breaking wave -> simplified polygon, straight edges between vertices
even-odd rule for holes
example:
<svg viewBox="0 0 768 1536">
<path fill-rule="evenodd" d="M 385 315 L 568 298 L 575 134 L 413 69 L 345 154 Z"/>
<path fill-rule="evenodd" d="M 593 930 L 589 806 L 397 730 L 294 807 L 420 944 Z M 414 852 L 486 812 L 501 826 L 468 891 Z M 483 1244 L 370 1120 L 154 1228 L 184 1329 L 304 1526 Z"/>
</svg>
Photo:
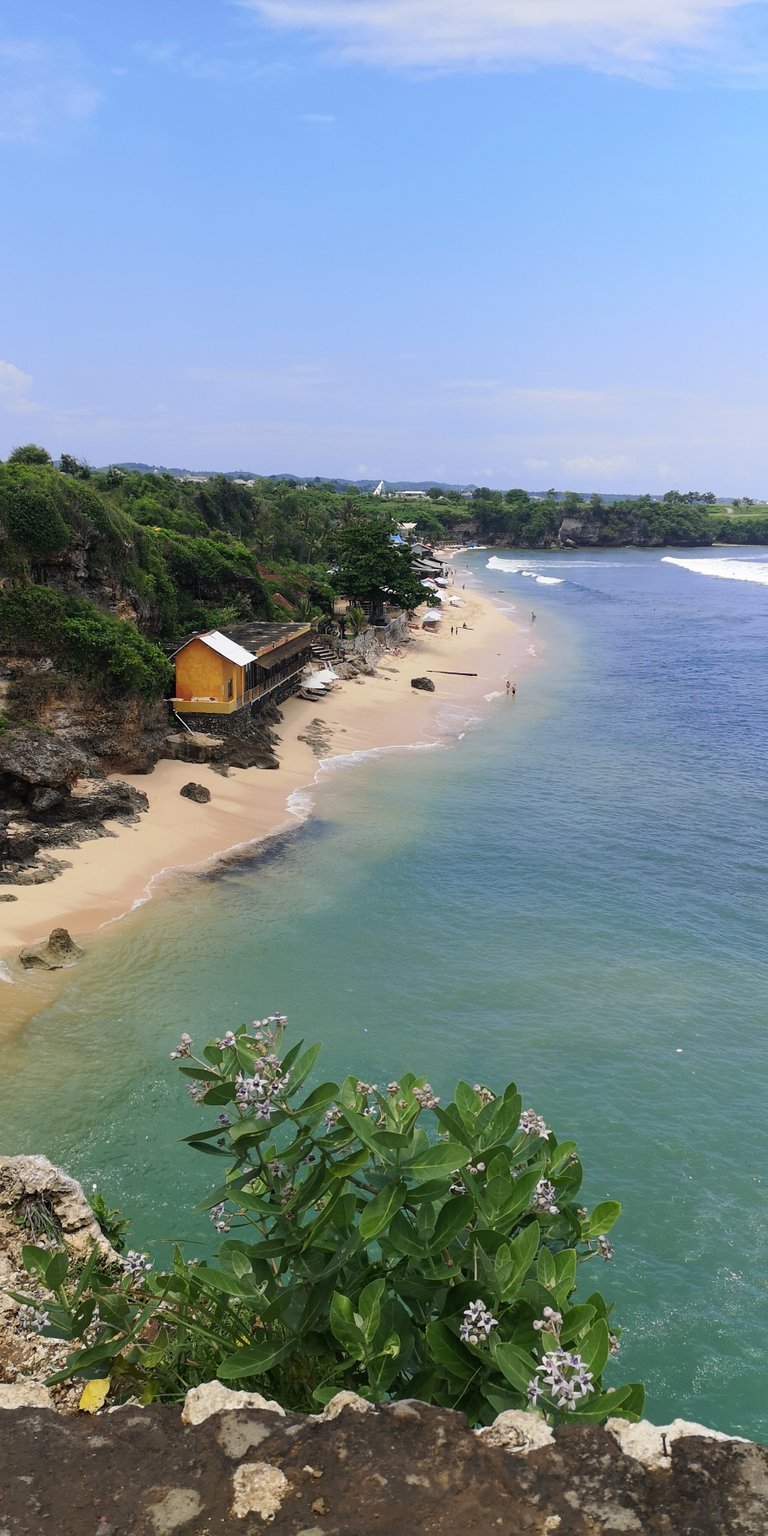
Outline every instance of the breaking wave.
<svg viewBox="0 0 768 1536">
<path fill-rule="evenodd" d="M 539 584 L 548 585 L 564 584 L 565 578 L 546 576 L 526 567 L 524 562 L 493 556 L 487 563 L 486 569 L 498 570 L 513 574 L 518 574 Z"/>
<path fill-rule="evenodd" d="M 709 559 L 684 559 L 676 557 L 664 556 L 661 562 L 683 568 L 693 573 L 720 579 L 735 580 L 768 586 L 768 561 L 724 557 Z"/>
</svg>

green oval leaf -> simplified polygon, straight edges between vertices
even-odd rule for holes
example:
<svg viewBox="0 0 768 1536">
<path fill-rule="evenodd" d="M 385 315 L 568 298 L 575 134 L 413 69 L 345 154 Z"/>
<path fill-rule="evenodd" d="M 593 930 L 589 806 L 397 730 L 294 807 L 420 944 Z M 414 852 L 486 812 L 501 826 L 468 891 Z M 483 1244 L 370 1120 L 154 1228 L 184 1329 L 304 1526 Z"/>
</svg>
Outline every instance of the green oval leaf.
<svg viewBox="0 0 768 1536">
<path fill-rule="evenodd" d="M 366 1205 L 361 1215 L 359 1225 L 360 1235 L 364 1242 L 370 1242 L 386 1229 L 405 1200 L 407 1189 L 404 1183 L 398 1182 L 385 1188 Z"/>
</svg>

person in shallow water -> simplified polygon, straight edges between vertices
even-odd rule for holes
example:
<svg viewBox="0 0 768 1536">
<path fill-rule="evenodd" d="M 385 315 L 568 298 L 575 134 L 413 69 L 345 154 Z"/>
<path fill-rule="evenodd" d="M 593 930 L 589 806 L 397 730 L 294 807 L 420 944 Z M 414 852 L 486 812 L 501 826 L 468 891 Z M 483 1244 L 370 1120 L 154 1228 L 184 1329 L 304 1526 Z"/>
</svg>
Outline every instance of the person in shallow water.
<svg viewBox="0 0 768 1536">
<path fill-rule="evenodd" d="M 531 621 L 532 623 L 536 622 L 536 615 L 534 611 L 532 611 L 531 614 Z"/>
</svg>

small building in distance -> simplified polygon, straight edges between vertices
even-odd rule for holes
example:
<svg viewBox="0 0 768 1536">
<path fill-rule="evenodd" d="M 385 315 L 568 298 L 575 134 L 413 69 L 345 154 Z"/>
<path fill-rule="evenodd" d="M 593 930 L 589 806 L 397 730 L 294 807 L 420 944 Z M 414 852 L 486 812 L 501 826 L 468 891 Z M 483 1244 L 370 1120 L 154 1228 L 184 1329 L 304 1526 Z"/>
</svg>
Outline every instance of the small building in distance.
<svg viewBox="0 0 768 1536">
<path fill-rule="evenodd" d="M 240 624 L 191 636 L 173 655 L 176 677 L 172 707 L 179 716 L 230 716 L 245 710 L 255 713 L 267 702 L 276 703 L 299 690 L 303 670 L 311 659 L 312 632 L 310 624 L 254 622 Z"/>
</svg>

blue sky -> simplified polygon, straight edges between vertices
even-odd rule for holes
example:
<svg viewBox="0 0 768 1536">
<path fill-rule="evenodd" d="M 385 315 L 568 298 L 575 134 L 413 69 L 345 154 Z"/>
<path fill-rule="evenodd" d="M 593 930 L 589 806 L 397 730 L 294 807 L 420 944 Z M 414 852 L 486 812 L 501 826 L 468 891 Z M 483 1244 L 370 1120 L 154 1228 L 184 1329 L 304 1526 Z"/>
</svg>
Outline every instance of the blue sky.
<svg viewBox="0 0 768 1536">
<path fill-rule="evenodd" d="M 0 0 L 0 455 L 30 438 L 101 464 L 123 458 L 175 465 L 585 489 L 709 488 L 728 494 L 768 495 L 767 157 L 768 4 L 734 0 L 152 0 Z"/>
</svg>

